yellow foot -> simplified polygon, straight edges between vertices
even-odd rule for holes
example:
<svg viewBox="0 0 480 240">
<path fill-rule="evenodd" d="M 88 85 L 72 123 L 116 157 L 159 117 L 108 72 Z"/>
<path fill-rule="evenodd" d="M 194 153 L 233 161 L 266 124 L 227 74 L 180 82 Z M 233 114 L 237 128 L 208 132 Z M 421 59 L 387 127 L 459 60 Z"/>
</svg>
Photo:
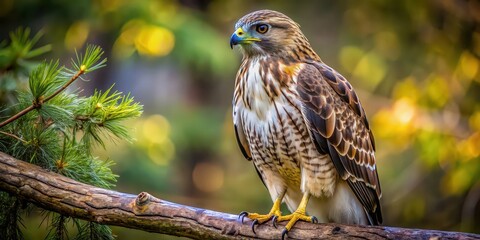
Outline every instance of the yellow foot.
<svg viewBox="0 0 480 240">
<path fill-rule="evenodd" d="M 239 214 L 239 220 L 243 223 L 245 217 L 249 218 L 249 219 L 253 220 L 251 227 L 253 232 L 256 233 L 255 230 L 255 225 L 263 224 L 271 219 L 273 219 L 274 224 L 275 228 L 276 226 L 275 220 L 279 218 L 281 216 L 281 212 L 280 211 L 276 209 L 272 209 L 271 213 L 266 214 L 250 213 L 244 211 Z"/>
<path fill-rule="evenodd" d="M 285 228 L 282 233 L 282 240 L 283 240 L 288 233 L 297 221 L 301 220 L 307 222 L 318 223 L 318 219 L 314 216 L 310 216 L 306 215 L 304 211 L 298 211 L 298 210 L 293 213 L 288 215 L 282 216 L 278 216 L 280 217 L 273 219 L 279 222 L 282 221 L 287 221 L 288 219 L 288 222 L 285 227 Z"/>
<path fill-rule="evenodd" d="M 273 205 L 272 208 L 268 214 L 264 214 L 264 215 L 256 213 L 249 213 L 244 211 L 239 214 L 239 218 L 243 224 L 243 221 L 246 216 L 247 217 L 253 220 L 252 224 L 251 225 L 252 230 L 255 234 L 255 225 L 263 224 L 273 218 L 274 225 L 276 228 L 276 219 L 281 216 L 280 205 L 281 205 L 281 201 L 283 197 L 284 193 L 275 200 Z"/>
</svg>

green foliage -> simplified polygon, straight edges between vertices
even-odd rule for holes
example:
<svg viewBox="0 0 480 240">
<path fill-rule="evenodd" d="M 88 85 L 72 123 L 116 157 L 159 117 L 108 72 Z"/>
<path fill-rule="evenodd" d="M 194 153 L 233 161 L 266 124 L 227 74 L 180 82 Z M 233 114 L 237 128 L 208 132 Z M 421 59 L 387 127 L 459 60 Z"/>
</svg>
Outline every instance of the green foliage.
<svg viewBox="0 0 480 240">
<path fill-rule="evenodd" d="M 62 215 L 55 214 L 51 214 L 53 215 L 50 225 L 48 226 L 49 230 L 47 235 L 44 240 L 60 240 L 67 239 L 68 237 L 68 230 L 66 224 L 71 220 L 67 217 Z M 44 213 L 47 214 L 49 213 Z"/>
<path fill-rule="evenodd" d="M 86 72 L 86 73 L 100 68 L 105 66 L 106 61 L 106 57 L 105 59 L 101 59 L 101 58 L 103 54 L 103 50 L 99 47 L 91 45 L 90 45 L 86 47 L 85 55 L 76 53 L 76 60 L 75 62 L 72 58 L 72 65 L 76 68 L 74 69 L 79 69 Z"/>
<path fill-rule="evenodd" d="M 58 77 L 61 70 L 58 66 L 59 65 L 58 61 L 54 62 L 44 62 L 34 69 L 30 75 L 29 80 L 29 84 L 30 92 L 33 98 L 32 100 L 36 102 L 42 98 L 46 96 L 51 95 L 62 83 L 63 79 Z"/>
<path fill-rule="evenodd" d="M 37 48 L 33 48 L 38 42 L 42 35 L 40 31 L 32 37 L 30 37 L 30 28 L 19 28 L 15 31 L 10 33 L 10 38 L 11 42 L 6 48 L 0 44 L 1 49 L 0 50 L 0 69 L 10 69 L 18 67 L 29 67 L 31 62 L 25 61 L 35 57 L 36 57 L 50 51 L 51 47 L 50 45 L 45 45 Z"/>
<path fill-rule="evenodd" d="M 20 228 L 22 224 L 21 219 L 19 213 L 19 205 L 20 201 L 14 197 L 10 196 L 4 192 L 0 192 L 0 235 L 6 239 L 13 239 L 11 240 L 19 239 L 23 239 L 22 233 Z"/>
<path fill-rule="evenodd" d="M 85 74 L 105 66 L 106 59 L 102 57 L 103 51 L 97 46 L 88 46 L 83 54 L 78 52 L 69 69 L 59 65 L 59 61 L 44 61 L 30 71 L 28 81 L 28 87 L 17 89 L 16 96 L 17 102 L 0 112 L 3 121 L 8 118 L 14 120 L 0 123 L 0 151 L 84 183 L 104 188 L 114 187 L 117 177 L 110 168 L 114 161 L 100 159 L 92 155 L 92 149 L 96 143 L 104 145 L 104 141 L 112 141 L 112 138 L 130 139 L 127 129 L 121 122 L 140 116 L 142 112 L 142 106 L 135 102 L 133 97 L 112 90 L 113 86 L 105 92 L 97 91 L 90 97 L 83 97 L 75 93 L 68 93 L 64 91 L 70 84 Z M 78 231 L 74 239 L 113 239 L 111 230 L 106 226 L 88 222 L 81 222 L 63 215 L 53 214 L 48 223 L 49 231 L 45 239 L 65 239 L 70 237 L 66 224 L 70 221 L 74 221 Z M 26 210 L 19 207 L 20 200 L 0 191 L 0 227 L 2 236 L 8 236 L 7 239 L 17 239 L 22 238 L 20 229 L 21 223 L 19 216 Z M 20 62 L 44 52 L 45 47 L 33 49 L 38 40 L 39 34 L 29 41 L 29 30 L 20 29 L 11 35 L 12 44 L 0 49 L 0 53 L 16 52 L 20 54 L 16 61 Z M 10 74 L 16 75 L 20 68 L 12 68 L 13 65 L 2 62 L 0 66 L 0 82 L 6 80 Z M 9 113 L 21 113 L 13 116 Z"/>
<path fill-rule="evenodd" d="M 35 47 L 43 33 L 39 32 L 32 37 L 30 37 L 30 29 L 26 28 L 20 28 L 15 31 L 10 33 L 10 42 L 4 41 L 0 41 L 0 68 L 1 72 L 0 91 L 0 106 L 10 105 L 16 103 L 15 96 L 15 91 L 20 88 L 24 88 L 24 85 L 33 68 L 37 66 L 37 62 L 31 59 L 35 57 L 50 51 L 51 47 L 50 45 L 46 45 L 39 47 Z M 4 109 L 1 114 L 6 114 L 3 111 L 11 109 Z"/>
<path fill-rule="evenodd" d="M 97 91 L 89 98 L 82 99 L 75 111 L 75 115 L 77 120 L 77 128 L 83 130 L 84 134 L 82 140 L 86 145 L 90 145 L 93 141 L 104 146 L 104 143 L 101 137 L 103 132 L 117 137 L 123 139 L 131 140 L 126 127 L 118 123 L 124 120 L 139 116 L 141 112 L 142 106 L 134 102 L 132 97 L 129 95 L 120 95 L 123 93 L 115 91 L 111 93 L 112 87 L 102 93 L 101 91 Z"/>
<path fill-rule="evenodd" d="M 85 222 L 87 223 L 81 225 L 81 228 L 79 228 L 79 234 L 73 239 L 76 240 L 88 240 L 92 239 L 109 240 L 113 239 L 112 234 L 112 232 L 110 228 L 106 226 L 91 222 Z"/>
<path fill-rule="evenodd" d="M 73 239 L 76 240 L 113 240 L 114 238 L 111 229 L 107 226 L 92 222 L 85 221 L 68 217 L 55 213 L 49 212 L 45 212 L 44 220 L 47 220 L 52 223 L 48 226 L 48 231 L 45 240 L 57 240 L 70 239 L 69 236 L 72 235 L 71 231 L 67 226 L 71 225 L 75 226 L 76 233 Z"/>
</svg>

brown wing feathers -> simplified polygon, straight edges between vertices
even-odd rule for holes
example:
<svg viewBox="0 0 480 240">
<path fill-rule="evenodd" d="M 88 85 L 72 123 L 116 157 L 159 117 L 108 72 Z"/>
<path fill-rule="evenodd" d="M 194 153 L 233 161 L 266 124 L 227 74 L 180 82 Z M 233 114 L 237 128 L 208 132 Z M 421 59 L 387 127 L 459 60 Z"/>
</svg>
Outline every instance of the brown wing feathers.
<svg viewBox="0 0 480 240">
<path fill-rule="evenodd" d="M 312 63 L 299 73 L 297 83 L 297 89 L 303 104 L 303 113 L 308 124 L 318 151 L 329 154 L 340 176 L 346 180 L 368 213 L 369 221 L 373 224 L 378 224 L 382 222 L 379 200 L 381 193 L 377 172 L 375 168 L 374 147 L 374 141 L 363 109 L 352 87 L 344 78 L 329 67 L 320 63 Z"/>
<path fill-rule="evenodd" d="M 235 134 L 237 142 L 238 145 L 242 153 L 247 160 L 252 160 L 252 158 L 248 144 L 246 139 L 241 128 L 239 130 L 239 126 L 235 125 L 234 126 Z M 242 132 L 238 132 L 241 131 L 242 131 Z"/>
</svg>

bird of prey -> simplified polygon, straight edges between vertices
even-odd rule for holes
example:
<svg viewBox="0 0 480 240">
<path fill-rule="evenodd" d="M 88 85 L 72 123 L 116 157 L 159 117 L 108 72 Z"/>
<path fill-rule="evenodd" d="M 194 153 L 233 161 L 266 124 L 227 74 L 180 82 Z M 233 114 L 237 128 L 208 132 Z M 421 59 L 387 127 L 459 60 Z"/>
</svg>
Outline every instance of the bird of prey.
<svg viewBox="0 0 480 240">
<path fill-rule="evenodd" d="M 282 13 L 270 10 L 260 10 L 248 14 L 238 20 L 230 40 L 231 47 L 238 46 L 243 55 L 242 62 L 236 77 L 233 101 L 233 120 L 238 144 L 245 158 L 252 161 L 259 175 L 269 192 L 273 202 L 273 206 L 268 214 L 241 212 L 240 218 L 248 217 L 253 220 L 252 227 L 270 220 L 275 224 L 280 221 L 288 221 L 282 233 L 282 239 L 298 220 L 313 222 L 333 222 L 350 224 L 377 225 L 383 223 L 380 202 L 381 192 L 374 154 L 375 148 L 374 138 L 364 111 L 357 95 L 349 82 L 335 70 L 325 64 L 313 50 L 298 24 Z M 292 213 L 287 215 L 281 215 L 280 206 L 284 202 Z"/>
</svg>

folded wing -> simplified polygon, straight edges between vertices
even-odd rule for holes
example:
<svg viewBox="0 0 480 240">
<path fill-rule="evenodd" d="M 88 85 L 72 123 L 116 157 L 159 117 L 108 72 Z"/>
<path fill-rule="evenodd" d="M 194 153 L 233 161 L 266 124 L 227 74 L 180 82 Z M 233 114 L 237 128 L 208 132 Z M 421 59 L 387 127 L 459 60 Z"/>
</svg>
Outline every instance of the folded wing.
<svg viewBox="0 0 480 240">
<path fill-rule="evenodd" d="M 371 224 L 376 225 L 383 223 L 379 200 L 381 196 L 381 191 L 376 166 L 374 153 L 375 149 L 374 139 L 363 109 L 354 90 L 345 78 L 323 63 L 309 63 L 297 76 L 297 89 L 302 105 L 302 113 L 307 122 L 309 130 L 319 152 L 329 154 L 341 178 L 347 182 L 365 209 Z"/>
</svg>

